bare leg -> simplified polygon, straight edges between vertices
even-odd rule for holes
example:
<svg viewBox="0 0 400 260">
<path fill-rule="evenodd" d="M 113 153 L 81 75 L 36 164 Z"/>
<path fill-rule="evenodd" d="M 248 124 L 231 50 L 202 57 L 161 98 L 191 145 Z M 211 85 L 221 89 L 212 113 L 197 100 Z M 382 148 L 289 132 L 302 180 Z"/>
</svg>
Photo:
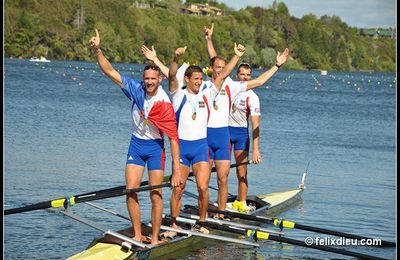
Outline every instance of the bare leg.
<svg viewBox="0 0 400 260">
<path fill-rule="evenodd" d="M 210 199 L 208 185 L 209 187 L 210 174 L 209 167 L 209 163 L 207 162 L 200 162 L 193 165 L 193 170 L 194 174 L 195 174 L 197 187 L 199 195 L 199 209 L 200 221 L 205 221 L 209 204 Z"/>
<path fill-rule="evenodd" d="M 224 211 L 226 207 L 227 200 L 228 194 L 228 178 L 230 167 L 230 160 L 215 160 L 216 170 L 217 168 L 218 186 L 218 209 Z M 220 213 L 220 217 L 223 217 L 222 213 L 221 215 Z"/>
<path fill-rule="evenodd" d="M 245 201 L 247 196 L 248 187 L 247 174 L 247 164 L 243 164 L 236 167 L 236 171 L 238 180 L 238 197 L 239 201 Z M 234 152 L 235 156 L 236 164 L 240 164 L 244 163 L 248 161 L 248 151 L 243 150 L 239 150 Z"/>
<path fill-rule="evenodd" d="M 152 204 L 152 235 L 151 244 L 158 244 L 159 242 L 158 238 L 162 219 L 163 204 L 162 197 L 162 189 L 160 188 L 158 189 L 154 189 L 150 191 L 150 196 Z M 154 185 L 158 185 L 162 184 L 162 180 L 164 175 L 164 171 L 162 170 L 151 170 L 153 171 L 149 171 L 149 184 L 153 186 Z"/>
<path fill-rule="evenodd" d="M 185 166 L 181 164 L 180 166 L 180 170 L 182 178 L 182 183 L 179 187 L 174 187 L 172 192 L 171 195 L 170 207 L 171 215 L 171 226 L 175 228 L 179 227 L 178 226 L 176 221 L 176 217 L 178 217 L 180 213 L 181 204 L 181 200 L 186 184 L 189 173 L 189 167 Z"/>
<path fill-rule="evenodd" d="M 138 200 L 138 195 L 135 191 L 135 193 L 131 193 L 127 195 L 127 206 L 135 236 L 132 238 L 138 241 L 142 241 L 141 226 L 141 213 Z M 139 165 L 131 164 L 127 164 L 125 170 L 126 188 L 131 189 L 139 187 L 144 171 L 144 167 Z"/>
</svg>

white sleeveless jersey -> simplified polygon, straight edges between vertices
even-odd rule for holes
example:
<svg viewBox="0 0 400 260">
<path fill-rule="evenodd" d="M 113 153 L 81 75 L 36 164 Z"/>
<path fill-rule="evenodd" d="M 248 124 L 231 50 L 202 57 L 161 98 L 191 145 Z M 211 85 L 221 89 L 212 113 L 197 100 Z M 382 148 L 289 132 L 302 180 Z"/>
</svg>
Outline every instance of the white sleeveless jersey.
<svg viewBox="0 0 400 260">
<path fill-rule="evenodd" d="M 179 87 L 175 92 L 170 93 L 173 106 L 178 124 L 178 133 L 179 139 L 191 141 L 207 138 L 207 124 L 210 113 L 210 103 L 217 93 L 215 87 L 210 87 L 207 85 L 202 85 L 198 94 L 192 94 L 188 92 L 186 87 L 183 89 Z"/>
<path fill-rule="evenodd" d="M 240 93 L 234 101 L 233 100 L 230 116 L 229 126 L 236 127 L 241 127 L 248 128 L 248 120 L 249 116 L 261 116 L 260 107 L 260 102 L 258 97 L 253 90 L 247 90 L 247 91 Z"/>
<path fill-rule="evenodd" d="M 230 112 L 233 100 L 235 100 L 238 95 L 242 92 L 246 91 L 247 87 L 247 82 L 233 81 L 229 76 L 224 82 L 218 94 L 215 98 L 213 102 L 210 106 L 210 118 L 208 123 L 208 127 L 215 128 L 228 127 L 229 125 Z"/>
</svg>

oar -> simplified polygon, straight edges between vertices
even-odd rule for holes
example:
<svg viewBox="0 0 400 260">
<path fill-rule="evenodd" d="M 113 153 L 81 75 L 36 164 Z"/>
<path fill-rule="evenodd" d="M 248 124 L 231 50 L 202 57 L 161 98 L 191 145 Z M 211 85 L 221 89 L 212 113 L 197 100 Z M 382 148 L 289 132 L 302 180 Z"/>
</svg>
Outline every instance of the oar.
<svg viewBox="0 0 400 260">
<path fill-rule="evenodd" d="M 218 224 L 221 225 L 226 225 L 232 227 L 237 227 L 245 229 L 256 230 L 263 232 L 273 233 L 274 234 L 282 235 L 285 234 L 281 231 L 280 231 L 269 229 L 263 227 L 252 225 L 250 225 L 238 222 L 234 222 L 229 220 L 225 220 L 210 218 L 206 217 L 205 221 Z M 197 215 L 189 214 L 182 212 L 180 214 L 181 217 L 197 220 L 201 218 Z"/>
<path fill-rule="evenodd" d="M 134 192 L 138 192 L 166 187 L 172 186 L 170 183 L 164 183 L 159 185 L 149 185 L 136 188 L 132 189 L 127 189 L 123 186 L 125 188 L 119 189 L 110 189 L 104 190 L 67 197 L 42 202 L 38 203 L 17 208 L 10 209 L 4 210 L 4 215 L 8 215 L 42 209 L 53 208 L 66 207 L 74 205 L 79 203 L 107 198 L 115 197 L 125 195 Z"/>
<path fill-rule="evenodd" d="M 281 228 L 294 228 L 309 231 L 325 234 L 328 234 L 336 236 L 343 237 L 360 240 L 373 240 L 373 238 L 352 234 L 322 228 L 314 227 L 293 222 L 294 221 L 285 220 L 277 218 L 272 218 L 261 216 L 256 216 L 235 212 L 227 211 L 223 211 L 215 209 L 209 207 L 208 211 L 213 213 L 217 213 L 226 215 L 232 217 L 254 221 L 273 224 Z M 381 245 L 375 245 L 373 246 L 391 247 L 395 247 L 397 243 L 383 240 L 379 240 L 381 241 Z M 188 205 L 184 207 L 198 210 L 198 208 L 194 206 Z"/>
<path fill-rule="evenodd" d="M 257 243 L 252 242 L 244 240 L 232 238 L 230 237 L 222 236 L 211 234 L 207 234 L 195 231 L 184 229 L 180 229 L 162 225 L 160 227 L 161 230 L 171 231 L 183 234 L 189 235 L 202 237 L 212 239 L 228 242 L 230 242 L 251 246 L 258 247 L 261 246 Z M 151 223 L 150 223 L 146 225 L 150 226 L 148 227 L 152 227 Z"/>
<path fill-rule="evenodd" d="M 364 259 L 384 259 L 377 257 L 373 256 L 355 252 L 349 251 L 343 249 L 339 249 L 332 247 L 313 244 L 308 244 L 304 241 L 283 237 L 279 235 L 275 235 L 271 233 L 248 229 L 248 230 L 238 227 L 230 227 L 226 225 L 222 225 L 214 223 L 207 221 L 202 221 L 180 217 L 177 217 L 177 221 L 183 222 L 185 223 L 196 224 L 209 227 L 213 229 L 224 231 L 232 233 L 235 233 L 249 237 L 256 241 L 260 239 L 264 240 L 268 240 L 286 243 L 301 246 L 339 254 L 344 255 L 351 256 Z"/>
<path fill-rule="evenodd" d="M 216 229 L 239 234 L 252 238 L 254 238 L 253 234 L 256 230 L 259 233 L 257 233 L 261 238 L 261 239 L 271 233 L 274 233 L 278 235 L 283 235 L 283 232 L 275 231 L 271 230 L 267 231 L 261 227 L 253 226 L 250 228 L 246 227 L 234 222 L 230 223 L 223 223 L 222 221 L 215 219 L 216 220 L 207 218 L 205 221 L 200 221 L 198 217 L 194 217 L 193 215 L 189 216 L 185 215 L 186 214 L 181 214 L 181 216 L 175 218 L 179 222 L 192 224 L 192 225 L 196 224 L 209 227 L 213 229 Z M 225 221 L 228 222 L 230 221 Z"/>
<path fill-rule="evenodd" d="M 132 192 L 138 192 L 146 190 L 157 189 L 157 188 L 170 186 L 170 180 L 172 175 L 164 176 L 163 180 L 164 184 L 152 186 L 145 186 L 143 185 L 148 185 L 149 181 L 145 181 L 141 182 L 140 186 L 144 186 L 134 189 L 130 190 L 126 190 L 126 185 L 123 185 L 115 187 L 87 193 L 51 200 L 29 205 L 12 209 L 8 209 L 4 211 L 4 215 L 7 215 L 25 212 L 42 209 L 63 207 L 67 207 L 73 205 L 77 203 L 108 198 L 120 196 L 125 195 Z M 232 164 L 230 168 L 240 165 L 253 163 L 250 161 L 244 163 L 238 164 Z M 211 171 L 213 172 L 217 170 L 214 166 Z M 189 177 L 194 175 L 191 171 Z"/>
<path fill-rule="evenodd" d="M 252 242 L 242 240 L 228 237 L 215 235 L 211 234 L 205 234 L 200 232 L 192 231 L 193 230 L 178 229 L 162 225 L 161 224 L 160 229 L 161 229 L 169 231 L 172 231 L 189 235 L 198 236 L 213 239 L 242 244 L 251 246 L 255 246 L 259 247 L 259 244 Z M 122 218 L 126 220 L 131 220 L 127 217 L 110 210 L 98 205 L 91 203 L 86 202 L 86 204 L 87 204 L 98 209 L 114 215 L 118 217 Z M 152 227 L 151 223 L 150 222 L 147 226 Z M 164 219 L 165 215 L 163 215 Z"/>
</svg>

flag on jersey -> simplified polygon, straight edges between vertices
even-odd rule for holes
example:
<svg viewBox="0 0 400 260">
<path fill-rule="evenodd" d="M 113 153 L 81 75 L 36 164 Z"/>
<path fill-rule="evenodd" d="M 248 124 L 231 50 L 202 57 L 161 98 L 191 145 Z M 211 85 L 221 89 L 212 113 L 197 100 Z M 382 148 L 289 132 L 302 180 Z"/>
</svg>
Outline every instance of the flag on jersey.
<svg viewBox="0 0 400 260">
<path fill-rule="evenodd" d="M 178 136 L 177 123 L 174 111 L 171 103 L 167 100 L 159 100 L 154 103 L 150 111 L 147 119 L 154 125 L 163 133 L 164 133 L 172 139 L 178 142 Z M 144 82 L 135 80 L 131 78 L 123 76 L 123 88 L 121 88 L 125 95 L 133 102 L 132 107 L 137 106 L 142 115 L 144 115 L 144 103 L 146 94 L 145 89 Z M 162 90 L 161 86 L 160 89 Z"/>
</svg>

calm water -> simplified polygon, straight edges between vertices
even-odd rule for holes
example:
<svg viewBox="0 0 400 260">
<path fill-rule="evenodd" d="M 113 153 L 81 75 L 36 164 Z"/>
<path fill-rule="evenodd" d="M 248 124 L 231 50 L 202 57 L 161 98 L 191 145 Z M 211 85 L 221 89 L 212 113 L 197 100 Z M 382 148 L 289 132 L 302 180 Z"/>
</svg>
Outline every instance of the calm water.
<svg viewBox="0 0 400 260">
<path fill-rule="evenodd" d="M 307 224 L 394 241 L 396 236 L 396 79 L 394 74 L 362 73 L 330 73 L 324 77 L 317 72 L 305 72 L 279 71 L 266 85 L 256 90 L 261 100 L 262 111 L 261 138 L 262 164 L 249 166 L 250 194 L 260 194 L 288 189 L 297 186 L 309 162 L 308 177 L 302 202 L 280 215 L 285 218 Z M 4 205 L 6 209 L 47 200 L 116 186 L 124 184 L 124 162 L 130 136 L 130 103 L 115 84 L 103 75 L 95 63 L 69 62 L 54 61 L 50 63 L 42 63 L 5 59 L 4 80 Z M 100 232 L 61 215 L 46 211 L 36 211 L 4 217 L 4 259 L 63 259 L 84 249 Z M 313 259 L 348 258 L 343 256 L 264 240 L 259 249 L 250 249 L 242 246 L 221 244 L 194 251 L 181 252 L 176 258 L 183 259 L 227 258 L 234 259 Z M 116 230 L 126 227 L 128 222 L 81 204 L 71 210 L 99 223 L 103 227 Z M 395 249 L 385 248 L 351 247 L 350 250 L 392 259 L 396 257 Z M 97 203 L 127 216 L 124 198 L 112 198 Z M 142 65 L 117 64 L 116 68 L 122 73 L 140 77 Z M 287 230 L 287 237 L 304 240 L 309 235 L 315 237 L 321 235 L 295 230 Z M 143 220 L 149 220 L 150 205 L 147 193 L 142 193 Z M 236 172 L 230 171 L 230 192 L 236 193 Z M 167 213 L 170 190 L 164 190 L 164 206 Z M 194 184 L 189 182 L 188 189 L 196 193 Z M 170 168 L 170 160 L 167 156 L 167 174 Z M 217 186 L 214 174 L 210 184 Z M 212 199 L 216 199 L 216 192 L 211 191 Z M 186 197 L 184 203 L 194 202 Z"/>
</svg>

